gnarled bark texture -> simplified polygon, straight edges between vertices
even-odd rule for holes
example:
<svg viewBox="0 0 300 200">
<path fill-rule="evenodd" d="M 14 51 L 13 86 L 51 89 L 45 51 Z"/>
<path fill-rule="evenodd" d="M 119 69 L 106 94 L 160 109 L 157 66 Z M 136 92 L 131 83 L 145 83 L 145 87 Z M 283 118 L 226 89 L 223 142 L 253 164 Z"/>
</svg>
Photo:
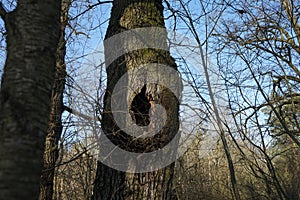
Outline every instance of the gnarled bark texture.
<svg viewBox="0 0 300 200">
<path fill-rule="evenodd" d="M 1 86 L 0 103 L 0 199 L 12 200 L 27 199 L 37 199 L 39 194 L 39 185 L 42 168 L 42 159 L 44 148 L 44 144 L 49 120 L 51 97 L 51 92 L 54 78 L 56 57 L 56 50 L 60 33 L 60 1 L 46 0 L 19 0 L 15 10 L 8 13 L 4 13 L 2 8 L 1 16 L 4 20 L 7 33 L 6 39 L 7 43 L 7 54 Z"/>
<path fill-rule="evenodd" d="M 151 152 L 161 148 L 168 144 L 177 132 L 179 125 L 178 115 L 179 105 L 178 100 L 172 92 L 162 85 L 151 83 L 139 88 L 135 96 L 123 97 L 129 99 L 129 107 L 132 119 L 138 126 L 146 126 L 154 122 L 150 122 L 149 115 L 149 110 L 154 104 L 160 104 L 165 108 L 167 117 L 166 123 L 162 129 L 154 136 L 145 138 L 137 138 L 129 135 L 119 128 L 113 118 L 111 103 L 113 90 L 117 83 L 124 74 L 130 70 L 137 68 L 144 64 L 155 63 L 166 65 L 176 70 L 178 70 L 174 60 L 167 49 L 167 41 L 166 32 L 156 38 L 161 45 L 166 47 L 166 49 L 146 48 L 132 51 L 119 57 L 110 64 L 111 54 L 120 50 L 110 46 L 105 46 L 105 53 L 108 78 L 107 89 L 104 100 L 104 109 L 102 117 L 102 129 L 107 137 L 117 146 L 130 152 Z M 126 173 L 111 168 L 101 163 L 98 163 L 93 199 L 98 200 L 105 200 L 110 199 L 117 200 L 122 199 L 131 200 L 135 199 L 140 200 L 171 199 L 172 181 L 174 170 L 174 163 L 164 168 L 152 172 L 138 173 Z M 106 35 L 106 39 L 124 31 L 133 29 L 147 27 L 156 27 L 165 28 L 163 17 L 163 8 L 161 0 L 114 0 L 110 21 Z M 120 41 L 125 49 L 131 45 L 124 37 L 124 41 Z M 167 74 L 156 74 L 161 77 L 168 76 Z M 144 163 L 148 166 L 152 163 Z M 156 123 L 151 125 L 155 127 Z"/>
</svg>

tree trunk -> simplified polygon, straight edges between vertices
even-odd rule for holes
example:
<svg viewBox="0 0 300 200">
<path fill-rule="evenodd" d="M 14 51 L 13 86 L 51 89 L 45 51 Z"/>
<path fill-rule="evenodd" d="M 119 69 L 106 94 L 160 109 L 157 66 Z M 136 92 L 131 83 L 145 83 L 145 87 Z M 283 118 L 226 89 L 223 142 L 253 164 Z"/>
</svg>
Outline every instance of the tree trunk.
<svg viewBox="0 0 300 200">
<path fill-rule="evenodd" d="M 177 71 L 177 67 L 174 60 L 170 55 L 169 51 L 156 48 L 146 48 L 140 49 L 126 53 L 116 59 L 110 64 L 111 55 L 121 49 L 125 49 L 132 45 L 130 41 L 125 38 L 115 47 L 109 45 L 105 45 L 105 54 L 108 78 L 107 88 L 104 99 L 104 109 L 102 117 L 102 129 L 105 135 L 117 146 L 129 152 L 143 153 L 144 152 L 152 152 L 165 146 L 177 134 L 179 125 L 178 115 L 179 105 L 178 100 L 174 94 L 167 88 L 161 85 L 152 83 L 146 84 L 138 89 L 136 96 L 130 96 L 128 92 L 125 98 L 129 100 L 130 111 L 132 120 L 139 126 L 147 126 L 155 128 L 158 124 L 154 121 L 150 121 L 150 117 L 149 108 L 154 109 L 153 104 L 159 104 L 165 108 L 167 119 L 162 129 L 153 137 L 141 138 L 130 136 L 118 127 L 113 117 L 112 110 L 112 93 L 117 83 L 123 75 L 130 70 L 135 69 L 144 64 L 153 63 L 166 65 Z M 93 199 L 97 200 L 104 199 L 102 200 L 113 199 L 113 200 L 126 199 L 148 200 L 155 199 L 171 199 L 172 184 L 172 180 L 174 172 L 174 162 L 166 167 L 154 171 L 138 173 L 133 169 L 128 172 L 119 171 L 99 162 L 97 168 L 97 172 L 94 190 L 94 195 Z M 145 27 L 156 27 L 165 28 L 163 16 L 163 8 L 161 0 L 114 0 L 111 17 L 106 36 L 107 39 L 126 30 Z M 152 42 L 167 47 L 166 32 L 162 34 L 158 34 L 157 41 Z M 169 76 L 161 73 L 156 75 L 161 78 Z M 128 83 L 135 83 L 128 76 Z M 100 146 L 100 151 L 105 151 L 105 147 Z M 151 165 L 151 163 L 144 163 L 145 167 Z M 102 135 L 100 142 L 104 139 Z M 125 157 L 120 159 L 126 159 Z"/>
<path fill-rule="evenodd" d="M 19 0 L 16 9 L 9 13 L 4 13 L 5 9 L 1 7 L 1 16 L 5 23 L 6 30 L 7 54 L 1 86 L 0 101 L 0 191 L 0 199 L 12 200 L 13 199 L 37 199 L 39 194 L 39 184 L 42 168 L 42 157 L 44 149 L 44 144 L 49 120 L 51 97 L 51 90 L 53 83 L 55 70 L 56 52 L 59 37 L 60 21 L 60 1 L 45 0 L 43 1 L 33 0 L 29 1 L 25 0 Z"/>
<path fill-rule="evenodd" d="M 68 16 L 68 11 L 70 6 L 71 0 L 62 0 L 61 11 L 61 28 L 60 37 L 57 49 L 57 57 L 56 64 L 55 79 L 54 84 L 52 88 L 51 105 L 51 110 L 48 129 L 45 144 L 45 149 L 43 159 L 43 169 L 41 177 L 39 200 L 52 200 L 53 192 L 53 184 L 54 178 L 55 166 L 58 156 L 59 151 L 58 147 L 58 143 L 61 136 L 62 130 L 62 123 L 61 119 L 63 110 L 63 95 L 65 83 L 66 71 L 65 57 L 66 51 L 65 28 L 67 24 Z"/>
</svg>

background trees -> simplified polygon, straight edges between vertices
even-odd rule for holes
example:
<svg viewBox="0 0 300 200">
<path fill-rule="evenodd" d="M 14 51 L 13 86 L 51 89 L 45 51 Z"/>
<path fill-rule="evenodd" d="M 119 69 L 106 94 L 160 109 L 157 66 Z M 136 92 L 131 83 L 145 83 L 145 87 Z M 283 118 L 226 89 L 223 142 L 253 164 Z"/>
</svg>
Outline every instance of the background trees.
<svg viewBox="0 0 300 200">
<path fill-rule="evenodd" d="M 236 186 L 241 199 L 300 199 L 299 166 L 299 58 L 299 12 L 300 4 L 299 0 L 249 1 L 227 1 L 222 0 L 202 1 L 181 1 L 163 1 L 165 22 L 167 28 L 183 35 L 191 43 L 184 43 L 184 39 L 176 43 L 169 38 L 170 52 L 176 63 L 184 81 L 184 87 L 180 109 L 180 119 L 184 127 L 182 141 L 190 141 L 188 150 L 175 164 L 175 176 L 172 192 L 179 199 L 234 199 L 228 166 L 220 133 L 220 124 L 223 129 L 223 141 L 225 137 L 235 172 Z M 90 196 L 96 169 L 96 157 L 98 149 L 94 138 L 98 136 L 103 108 L 102 104 L 106 83 L 103 49 L 97 45 L 104 37 L 112 2 L 86 1 L 74 0 L 70 6 L 65 38 L 67 46 L 66 61 L 67 71 L 64 102 L 65 111 L 62 118 L 63 130 L 58 144 L 59 156 L 55 166 L 54 199 L 86 199 Z M 206 63 L 213 96 L 222 122 L 218 124 L 205 77 L 202 63 Z M 202 48 L 204 60 L 201 56 L 200 48 Z M 1 106 L 1 121 L 3 114 Z M 5 32 L 2 27 L 1 34 Z"/>
<path fill-rule="evenodd" d="M 253 172 L 256 177 L 262 177 L 265 183 L 266 193 L 266 198 L 295 199 L 299 198 L 299 190 L 296 194 L 288 189 L 287 180 L 283 181 L 284 177 L 278 164 L 278 158 L 287 157 L 282 154 L 285 150 L 280 151 L 275 143 L 284 138 L 288 139 L 284 146 L 290 150 L 287 150 L 297 158 L 295 152 L 299 152 L 299 131 L 298 126 L 299 122 L 296 116 L 297 105 L 298 81 L 293 78 L 298 77 L 299 64 L 294 61 L 298 54 L 299 54 L 297 44 L 299 45 L 298 34 L 299 19 L 295 16 L 299 15 L 299 1 L 274 1 L 270 2 L 262 1 L 254 2 L 227 2 L 229 7 L 229 17 L 223 20 L 217 30 L 217 45 L 219 50 L 218 57 L 218 64 L 223 71 L 229 99 L 229 106 L 242 139 L 247 139 L 257 152 L 255 152 L 254 157 L 255 159 L 260 153 L 264 162 L 256 166 L 260 172 L 259 174 Z M 290 112 L 288 107 L 293 109 L 295 111 Z M 235 65 L 239 65 L 239 69 L 235 67 Z"/>
</svg>

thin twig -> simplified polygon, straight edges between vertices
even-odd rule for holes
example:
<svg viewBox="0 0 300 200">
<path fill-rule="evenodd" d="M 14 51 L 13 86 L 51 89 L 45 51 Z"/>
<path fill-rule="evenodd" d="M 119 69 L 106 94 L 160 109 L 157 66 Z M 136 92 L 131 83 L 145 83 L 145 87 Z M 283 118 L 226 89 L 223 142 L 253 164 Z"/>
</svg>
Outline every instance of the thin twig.
<svg viewBox="0 0 300 200">
<path fill-rule="evenodd" d="M 98 3 L 91 5 L 89 5 L 87 9 L 82 12 L 78 14 L 74 17 L 70 18 L 70 20 L 73 20 L 84 14 L 95 7 L 99 5 L 109 3 L 113 3 L 113 1 L 98 1 Z"/>
<path fill-rule="evenodd" d="M 7 13 L 6 9 L 5 8 L 1 2 L 0 3 L 0 16 L 5 22 L 5 17 Z"/>
</svg>

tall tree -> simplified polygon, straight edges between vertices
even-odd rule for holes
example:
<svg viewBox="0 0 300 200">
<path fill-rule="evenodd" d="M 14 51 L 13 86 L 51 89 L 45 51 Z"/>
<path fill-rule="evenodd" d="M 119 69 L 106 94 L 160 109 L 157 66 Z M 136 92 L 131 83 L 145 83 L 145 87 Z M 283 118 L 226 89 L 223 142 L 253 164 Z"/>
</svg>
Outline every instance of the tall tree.
<svg viewBox="0 0 300 200">
<path fill-rule="evenodd" d="M 63 95 L 65 83 L 66 72 L 66 68 L 65 59 L 66 49 L 65 30 L 68 20 L 68 11 L 72 0 L 62 0 L 61 11 L 61 26 L 59 43 L 57 47 L 57 55 L 55 76 L 55 80 L 52 88 L 51 105 L 51 109 L 49 121 L 49 127 L 47 133 L 45 144 L 45 149 L 43 159 L 43 171 L 41 176 L 40 191 L 39 200 L 52 200 L 53 192 L 53 184 L 55 167 L 56 161 L 58 157 L 58 144 L 62 131 L 62 123 L 63 101 Z"/>
<path fill-rule="evenodd" d="M 157 63 L 167 65 L 176 70 L 177 68 L 173 58 L 170 55 L 169 51 L 160 49 L 150 48 L 135 50 L 125 54 L 110 63 L 111 53 L 118 52 L 118 47 L 126 48 L 132 44 L 125 39 L 121 41 L 122 45 L 117 47 L 113 47 L 109 45 L 105 46 L 105 54 L 108 78 L 107 87 L 104 99 L 104 109 L 102 117 L 102 129 L 105 135 L 119 147 L 129 152 L 134 152 L 138 153 L 147 152 L 151 152 L 166 145 L 174 136 L 177 133 L 179 125 L 178 115 L 179 105 L 178 100 L 172 92 L 165 87 L 158 84 L 147 84 L 140 88 L 135 96 L 128 96 L 132 120 L 139 126 L 145 126 L 149 125 L 149 110 L 154 104 L 160 104 L 166 109 L 167 115 L 166 125 L 155 136 L 144 139 L 130 136 L 118 127 L 113 118 L 111 102 L 113 90 L 120 78 L 129 70 L 135 69 L 144 64 L 151 63 Z M 126 173 L 109 167 L 102 163 L 98 163 L 93 199 L 97 200 L 104 199 L 171 199 L 172 180 L 174 171 L 174 163 L 162 169 L 150 172 L 138 173 Z M 124 31 L 145 27 L 156 27 L 165 28 L 163 16 L 163 6 L 161 0 L 114 0 L 110 20 L 106 35 L 106 39 Z M 158 41 L 167 47 L 166 34 L 160 34 Z M 158 76 L 169 76 L 166 74 L 158 74 Z M 100 151 L 104 150 L 100 146 Z"/>
<path fill-rule="evenodd" d="M 29 1 L 23 0 L 19 0 L 15 9 L 11 12 L 7 12 L 1 3 L 0 14 L 5 23 L 7 48 L 7 58 L 5 64 L 1 85 L 0 102 L 0 175 L 0 199 L 38 199 L 39 183 L 42 168 L 42 157 L 44 149 L 44 143 L 48 125 L 50 111 L 51 91 L 55 73 L 56 51 L 60 33 L 60 1 L 55 1 L 47 0 L 43 1 L 35 0 Z"/>
</svg>

